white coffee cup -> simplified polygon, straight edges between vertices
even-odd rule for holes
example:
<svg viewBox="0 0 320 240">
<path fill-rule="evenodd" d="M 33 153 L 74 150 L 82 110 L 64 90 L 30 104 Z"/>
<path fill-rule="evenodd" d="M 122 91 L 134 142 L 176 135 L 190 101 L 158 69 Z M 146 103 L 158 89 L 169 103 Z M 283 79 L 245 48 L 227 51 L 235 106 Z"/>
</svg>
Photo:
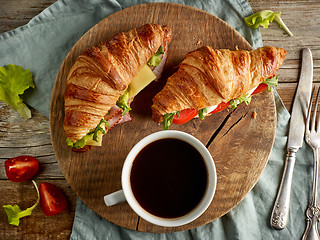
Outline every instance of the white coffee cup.
<svg viewBox="0 0 320 240">
<path fill-rule="evenodd" d="M 217 182 L 216 170 L 214 162 L 210 153 L 206 147 L 196 138 L 191 135 L 184 132 L 172 130 L 162 131 L 156 132 L 144 138 L 137 143 L 128 154 L 123 166 L 122 171 L 121 184 L 122 182 L 122 190 L 106 195 L 104 199 L 106 205 L 111 206 L 124 201 L 127 201 L 131 208 L 141 217 L 147 221 L 156 225 L 167 227 L 174 227 L 183 225 L 192 222 L 204 213 L 211 203 L 214 196 Z M 134 196 L 131 186 L 130 178 L 131 170 L 134 160 L 141 150 L 151 143 L 161 139 L 167 139 L 169 138 L 178 139 L 190 144 L 192 146 L 200 153 L 204 161 L 207 171 L 207 183 L 205 192 L 199 204 L 190 212 L 180 217 L 172 218 L 161 217 L 151 214 L 141 206 Z"/>
</svg>

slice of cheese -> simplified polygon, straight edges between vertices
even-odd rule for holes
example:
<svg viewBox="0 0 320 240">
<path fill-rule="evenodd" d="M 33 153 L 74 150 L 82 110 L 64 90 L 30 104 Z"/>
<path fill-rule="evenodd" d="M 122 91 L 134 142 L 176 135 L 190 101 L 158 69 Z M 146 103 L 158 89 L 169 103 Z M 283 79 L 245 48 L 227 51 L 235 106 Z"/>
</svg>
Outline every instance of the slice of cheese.
<svg viewBox="0 0 320 240">
<path fill-rule="evenodd" d="M 138 74 L 131 82 L 128 88 L 129 92 L 129 99 L 134 97 L 143 89 L 155 79 L 156 79 L 156 76 L 148 66 L 149 65 L 145 65 Z"/>
</svg>

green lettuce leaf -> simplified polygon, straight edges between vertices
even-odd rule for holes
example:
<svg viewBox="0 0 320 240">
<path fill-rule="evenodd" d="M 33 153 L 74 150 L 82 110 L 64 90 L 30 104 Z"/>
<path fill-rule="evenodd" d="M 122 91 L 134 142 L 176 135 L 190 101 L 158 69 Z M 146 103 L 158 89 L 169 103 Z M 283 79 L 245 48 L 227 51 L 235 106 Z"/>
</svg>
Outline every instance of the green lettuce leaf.
<svg viewBox="0 0 320 240">
<path fill-rule="evenodd" d="M 268 10 L 264 10 L 255 13 L 249 16 L 244 18 L 246 24 L 251 28 L 258 28 L 259 26 L 260 25 L 266 28 L 269 26 L 269 23 L 274 21 L 278 23 L 278 25 L 282 28 L 292 37 L 293 35 L 291 32 L 280 17 L 281 13 L 279 12 L 275 12 Z"/>
<path fill-rule="evenodd" d="M 180 111 L 176 111 L 178 112 L 169 113 L 164 115 L 164 119 L 161 124 L 162 124 L 163 128 L 163 130 L 168 130 L 170 125 L 171 125 L 173 121 L 173 118 L 176 114 L 178 118 L 180 115 Z"/>
<path fill-rule="evenodd" d="M 96 128 L 92 131 L 88 133 L 88 135 L 92 135 L 93 133 L 93 140 L 97 142 L 98 142 L 98 137 L 97 135 L 99 131 L 101 131 L 103 135 L 104 134 L 106 133 L 104 129 L 101 126 L 102 123 L 105 123 L 108 128 L 109 124 L 105 119 L 101 119 L 99 123 Z"/>
<path fill-rule="evenodd" d="M 198 112 L 198 115 L 201 120 L 203 120 L 205 116 L 204 117 L 204 113 L 207 113 L 207 109 L 206 108 L 202 108 L 204 109 L 200 109 Z"/>
<path fill-rule="evenodd" d="M 128 103 L 129 97 L 129 89 L 127 89 L 123 95 L 119 97 L 119 98 L 116 104 L 117 106 L 123 109 L 123 111 L 122 115 L 125 115 L 128 111 L 133 110 L 129 107 Z"/>
<path fill-rule="evenodd" d="M 67 144 L 69 147 L 73 147 L 77 149 L 79 149 L 83 148 L 86 144 L 86 142 L 93 136 L 91 136 L 88 134 L 86 135 L 80 139 L 73 143 L 71 141 L 68 137 L 66 140 Z"/>
<path fill-rule="evenodd" d="M 161 55 L 164 54 L 164 50 L 163 46 L 160 46 L 157 52 L 148 60 L 147 64 L 150 66 L 158 66 L 160 64 L 161 60 Z"/>
<path fill-rule="evenodd" d="M 33 80 L 32 74 L 29 69 L 25 70 L 21 67 L 13 64 L 9 64 L 4 67 L 0 67 L 0 101 L 3 101 L 9 105 L 15 110 L 19 112 L 20 116 L 26 119 L 31 118 L 31 112 L 29 108 L 25 105 L 20 97 L 26 89 L 31 88 L 29 87 L 35 88 Z"/>
<path fill-rule="evenodd" d="M 35 204 L 31 207 L 24 210 L 21 210 L 19 206 L 17 205 L 11 206 L 13 205 L 4 205 L 3 207 L 7 215 L 8 220 L 9 224 L 17 226 L 19 226 L 20 218 L 31 215 L 32 214 L 32 210 L 39 204 L 40 197 L 39 195 L 39 191 L 37 185 L 33 179 L 32 181 L 36 189 L 38 196 L 38 198 Z"/>
<path fill-rule="evenodd" d="M 268 89 L 269 93 L 271 91 L 271 87 L 274 86 L 276 87 L 278 84 L 278 77 L 280 76 L 279 74 L 277 75 L 272 78 L 266 79 L 263 83 L 267 84 L 268 85 Z"/>
<path fill-rule="evenodd" d="M 105 131 L 101 126 L 102 123 L 105 123 L 108 128 L 109 124 L 105 119 L 101 119 L 99 123 L 96 128 L 92 131 L 90 132 L 79 140 L 78 140 L 74 143 L 73 144 L 69 138 L 66 139 L 67 144 L 69 147 L 73 147 L 77 149 L 81 149 L 82 148 L 85 146 L 87 141 L 91 138 L 95 141 L 98 142 L 98 137 L 97 135 L 100 130 L 104 135 L 105 133 Z"/>
<path fill-rule="evenodd" d="M 234 99 L 230 101 L 230 105 L 233 109 L 237 107 L 240 103 L 245 102 L 246 105 L 249 105 L 251 101 L 251 95 L 247 94 L 243 96 L 236 99 Z"/>
</svg>

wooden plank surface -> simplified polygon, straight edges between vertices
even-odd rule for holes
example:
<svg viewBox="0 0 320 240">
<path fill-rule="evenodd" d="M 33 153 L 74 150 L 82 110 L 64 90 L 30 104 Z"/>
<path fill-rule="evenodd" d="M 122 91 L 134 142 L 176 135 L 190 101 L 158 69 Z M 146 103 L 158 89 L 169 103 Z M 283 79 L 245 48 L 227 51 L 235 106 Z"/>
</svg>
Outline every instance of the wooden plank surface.
<svg viewBox="0 0 320 240">
<path fill-rule="evenodd" d="M 27 121 L 19 118 L 18 114 L 4 103 L 0 101 L 0 188 L 1 204 L 20 204 L 23 208 L 33 204 L 35 193 L 31 184 L 14 184 L 7 180 L 3 168 L 3 163 L 7 158 L 23 154 L 32 154 L 38 157 L 42 168 L 36 178 L 36 182 L 50 181 L 61 187 L 68 197 L 70 207 L 62 216 L 45 217 L 40 209 L 34 211 L 33 216 L 23 218 L 20 227 L 11 226 L 7 223 L 4 211 L 0 211 L 0 239 L 69 239 L 74 216 L 75 196 L 58 167 L 50 142 L 49 127 L 49 120 L 33 109 L 33 118 Z M 271 23 L 268 29 L 260 28 L 264 45 L 276 46 L 285 48 L 288 52 L 286 60 L 280 70 L 280 83 L 277 89 L 286 107 L 290 111 L 300 71 L 300 50 L 304 47 L 311 47 L 314 59 L 314 81 L 319 83 L 320 61 L 320 34 L 318 30 L 320 23 L 320 4 L 318 0 L 292 1 L 283 0 L 279 1 L 249 0 L 254 12 L 266 9 L 281 12 L 283 19 L 294 35 L 293 39 L 289 37 L 275 23 Z M 55 1 L 53 0 L 0 0 L 0 32 L 4 32 L 25 24 L 33 17 Z"/>
</svg>

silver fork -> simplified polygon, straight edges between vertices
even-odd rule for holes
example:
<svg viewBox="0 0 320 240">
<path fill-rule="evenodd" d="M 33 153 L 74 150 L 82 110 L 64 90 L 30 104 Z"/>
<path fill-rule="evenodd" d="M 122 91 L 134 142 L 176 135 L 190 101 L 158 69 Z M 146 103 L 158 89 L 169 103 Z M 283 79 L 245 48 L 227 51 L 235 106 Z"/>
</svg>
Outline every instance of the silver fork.
<svg viewBox="0 0 320 240">
<path fill-rule="evenodd" d="M 312 196 L 308 207 L 306 211 L 307 222 L 307 226 L 302 238 L 304 240 L 319 240 L 320 238 L 318 227 L 318 223 L 320 215 L 320 211 L 318 197 L 318 185 L 319 163 L 319 157 L 318 152 L 319 154 L 320 140 L 320 118 L 318 113 L 317 123 L 316 127 L 316 118 L 317 112 L 320 86 L 317 93 L 316 101 L 312 118 L 312 120 L 310 121 L 312 113 L 311 114 L 312 105 L 312 101 L 315 91 L 315 87 L 313 90 L 309 106 L 307 118 L 306 123 L 305 135 L 305 139 L 308 145 L 312 148 L 314 157 L 314 162 L 313 183 Z M 311 121 L 311 126 L 309 125 Z"/>
</svg>

